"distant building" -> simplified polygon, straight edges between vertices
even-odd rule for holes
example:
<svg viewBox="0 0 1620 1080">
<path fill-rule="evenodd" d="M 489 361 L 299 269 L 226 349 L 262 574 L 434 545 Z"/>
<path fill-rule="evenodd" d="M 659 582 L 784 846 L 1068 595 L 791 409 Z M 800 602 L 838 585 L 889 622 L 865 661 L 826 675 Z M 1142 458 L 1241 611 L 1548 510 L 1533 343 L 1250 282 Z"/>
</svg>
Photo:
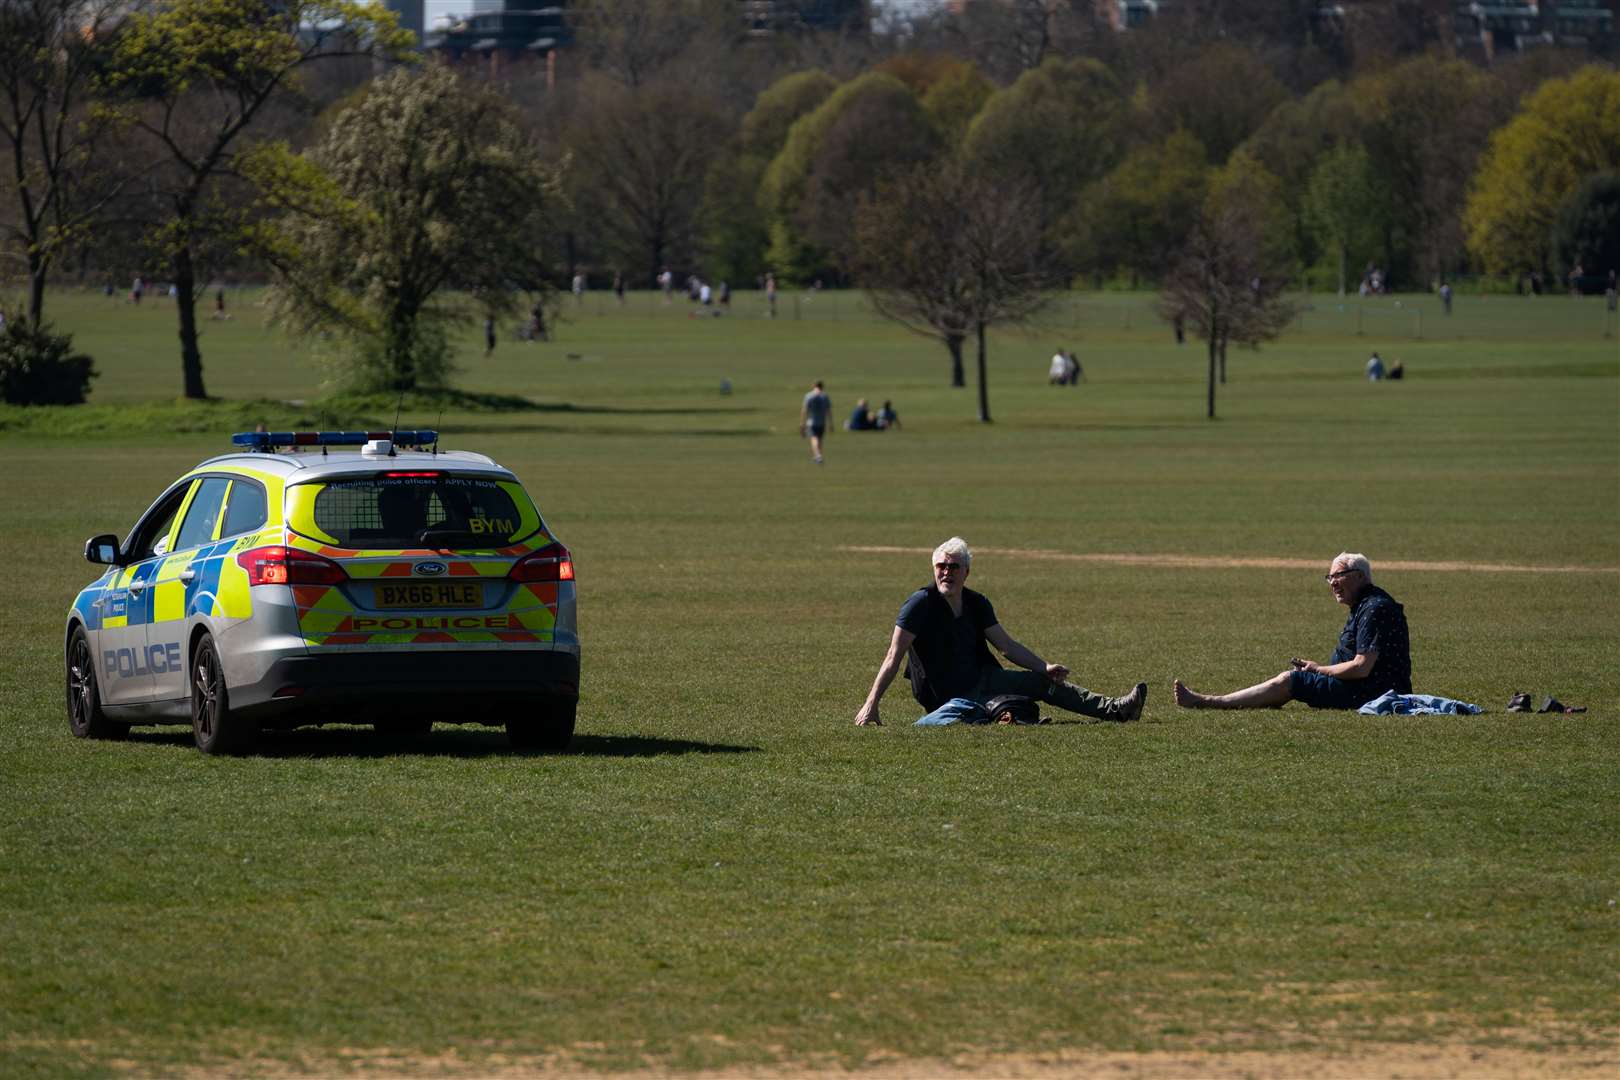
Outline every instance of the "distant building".
<svg viewBox="0 0 1620 1080">
<path fill-rule="evenodd" d="M 398 14 L 401 28 L 410 31 L 416 35 L 417 43 L 421 43 L 425 30 L 425 0 L 386 0 L 385 5 L 387 9 Z"/>
<path fill-rule="evenodd" d="M 1520 52 L 1543 45 L 1588 49 L 1602 54 L 1615 47 L 1616 10 L 1620 6 L 1613 0 L 1498 0 L 1489 3 L 1477 2 L 1458 3 L 1456 13 L 1456 28 L 1459 51 L 1489 60 L 1502 53 Z"/>
<path fill-rule="evenodd" d="M 534 61 L 554 62 L 555 52 L 570 43 L 572 38 L 564 13 L 564 5 L 558 0 L 467 0 L 471 11 L 458 18 L 452 18 L 428 30 L 422 41 L 424 50 L 447 62 L 480 61 L 494 67 Z"/>
</svg>

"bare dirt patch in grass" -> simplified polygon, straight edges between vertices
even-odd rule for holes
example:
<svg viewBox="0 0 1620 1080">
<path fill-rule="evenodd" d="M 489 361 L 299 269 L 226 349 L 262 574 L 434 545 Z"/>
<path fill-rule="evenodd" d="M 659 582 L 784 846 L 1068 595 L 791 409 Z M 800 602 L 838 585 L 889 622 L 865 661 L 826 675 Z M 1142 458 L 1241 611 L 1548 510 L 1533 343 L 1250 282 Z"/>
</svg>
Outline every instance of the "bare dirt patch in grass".
<svg viewBox="0 0 1620 1080">
<path fill-rule="evenodd" d="M 277 1080 L 311 1080 L 342 1076 L 363 1078 L 474 1077 L 502 1080 L 544 1076 L 548 1080 L 806 1080 L 1042 1080 L 1102 1077 L 1124 1080 L 1502 1080 L 1592 1080 L 1620 1075 L 1620 1048 L 1538 1050 L 1458 1044 L 1375 1044 L 1344 1052 L 1187 1051 L 1119 1052 L 1065 1052 L 1041 1054 L 963 1055 L 949 1059 L 878 1058 L 852 1068 L 834 1064 L 778 1065 L 683 1072 L 654 1067 L 629 1071 L 595 1071 L 580 1065 L 567 1054 L 529 1056 L 496 1054 L 470 1061 L 452 1051 L 436 1056 L 416 1056 L 383 1048 L 345 1053 L 327 1065 L 292 1067 L 280 1062 L 255 1061 L 163 1072 L 167 1075 L 199 1080 L 223 1075 L 268 1077 Z"/>
<path fill-rule="evenodd" d="M 1258 568 L 1265 569 L 1312 570 L 1325 566 L 1327 560 L 1260 556 L 1204 556 L 1166 553 L 1152 554 L 1115 553 L 1074 553 L 1040 549 L 980 548 L 977 553 L 1044 560 L 1186 569 Z M 1381 560 L 1375 565 L 1378 570 L 1418 572 L 1553 573 L 1620 573 L 1620 567 L 1580 566 L 1544 566 L 1456 561 L 1423 561 Z M 928 555 L 932 549 L 873 545 L 845 545 L 838 549 L 854 553 Z"/>
</svg>

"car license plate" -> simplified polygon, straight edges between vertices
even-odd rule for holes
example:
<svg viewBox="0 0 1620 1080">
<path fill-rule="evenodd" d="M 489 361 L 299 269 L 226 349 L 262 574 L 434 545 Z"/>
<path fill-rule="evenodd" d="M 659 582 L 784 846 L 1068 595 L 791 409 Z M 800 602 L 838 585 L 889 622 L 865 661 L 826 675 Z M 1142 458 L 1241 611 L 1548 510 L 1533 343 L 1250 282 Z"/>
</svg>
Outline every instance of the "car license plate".
<svg viewBox="0 0 1620 1080">
<path fill-rule="evenodd" d="M 438 582 L 434 583 L 378 584 L 375 588 L 375 607 L 380 608 L 469 608 L 482 606 L 482 587 L 476 583 Z"/>
</svg>

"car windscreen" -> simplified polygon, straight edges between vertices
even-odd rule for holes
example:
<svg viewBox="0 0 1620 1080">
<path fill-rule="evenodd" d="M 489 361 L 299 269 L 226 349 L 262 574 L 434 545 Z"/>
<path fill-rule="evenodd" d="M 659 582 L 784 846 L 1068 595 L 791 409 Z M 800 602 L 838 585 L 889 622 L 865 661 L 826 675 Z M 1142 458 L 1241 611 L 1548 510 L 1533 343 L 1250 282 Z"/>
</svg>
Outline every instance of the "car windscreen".
<svg viewBox="0 0 1620 1080">
<path fill-rule="evenodd" d="M 516 484 L 490 479 L 433 473 L 422 475 L 390 475 L 338 480 L 322 484 L 314 495 L 311 511 L 312 523 L 326 540 L 342 547 L 365 549 L 398 549 L 414 547 L 494 548 L 508 545 L 538 527 L 538 515 Z"/>
</svg>

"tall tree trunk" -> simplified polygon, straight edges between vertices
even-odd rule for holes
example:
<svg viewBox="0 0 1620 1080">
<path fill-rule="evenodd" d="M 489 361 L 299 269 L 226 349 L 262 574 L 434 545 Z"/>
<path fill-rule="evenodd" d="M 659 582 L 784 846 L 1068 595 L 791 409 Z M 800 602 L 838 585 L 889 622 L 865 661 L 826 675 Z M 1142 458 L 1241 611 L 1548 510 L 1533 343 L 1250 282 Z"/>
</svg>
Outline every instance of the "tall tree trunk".
<svg viewBox="0 0 1620 1080">
<path fill-rule="evenodd" d="M 176 251 L 173 259 L 182 361 L 184 397 L 198 400 L 207 398 L 203 377 L 201 356 L 195 306 L 195 271 L 192 254 L 188 243 L 182 243 Z"/>
<path fill-rule="evenodd" d="M 977 346 L 979 401 L 979 421 L 986 423 L 992 422 L 988 403 L 986 341 L 986 325 L 980 320 L 977 324 Z"/>
<path fill-rule="evenodd" d="M 27 320 L 30 326 L 38 328 L 41 324 L 48 266 L 39 256 L 37 252 L 30 251 L 28 258 L 30 281 L 30 289 Z"/>
<path fill-rule="evenodd" d="M 1215 418 L 1217 359 L 1217 341 L 1218 335 L 1212 331 L 1208 342 L 1209 364 L 1207 400 L 1207 418 L 1211 419 Z"/>
<path fill-rule="evenodd" d="M 1219 380 L 1220 384 L 1225 385 L 1227 381 L 1227 369 L 1226 365 L 1227 349 L 1227 336 L 1224 332 L 1220 335 L 1219 356 Z"/>
<path fill-rule="evenodd" d="M 965 374 L 962 353 L 964 335 L 954 334 L 946 337 L 945 342 L 951 356 L 952 364 L 952 372 L 951 387 L 956 388 L 965 387 Z"/>
</svg>

